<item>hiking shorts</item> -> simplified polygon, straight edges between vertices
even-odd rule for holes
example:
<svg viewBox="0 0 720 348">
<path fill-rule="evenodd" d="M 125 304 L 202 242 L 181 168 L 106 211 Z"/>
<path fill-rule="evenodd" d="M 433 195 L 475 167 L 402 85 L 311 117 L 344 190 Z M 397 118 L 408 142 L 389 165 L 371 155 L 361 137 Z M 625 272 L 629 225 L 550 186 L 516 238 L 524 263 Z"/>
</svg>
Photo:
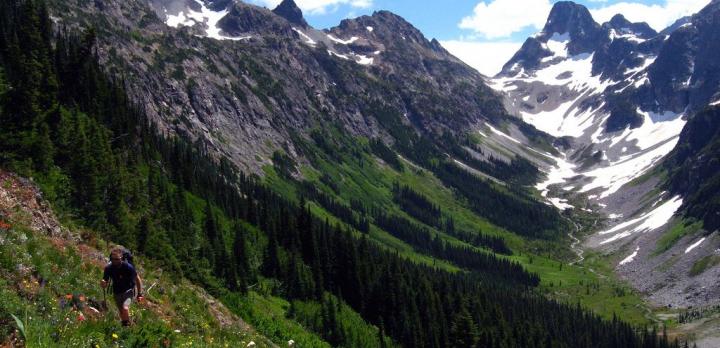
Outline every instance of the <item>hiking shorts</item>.
<svg viewBox="0 0 720 348">
<path fill-rule="evenodd" d="M 135 296 L 135 292 L 134 288 L 121 293 L 114 294 L 115 303 L 119 309 L 125 307 L 129 307 L 133 300 Z"/>
</svg>

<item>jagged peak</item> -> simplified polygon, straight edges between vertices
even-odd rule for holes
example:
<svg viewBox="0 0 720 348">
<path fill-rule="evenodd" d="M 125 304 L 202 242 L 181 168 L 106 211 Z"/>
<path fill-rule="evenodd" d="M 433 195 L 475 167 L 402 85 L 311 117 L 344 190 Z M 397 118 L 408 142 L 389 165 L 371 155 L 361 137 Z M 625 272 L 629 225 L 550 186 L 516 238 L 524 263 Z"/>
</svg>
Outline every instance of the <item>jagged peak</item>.
<svg viewBox="0 0 720 348">
<path fill-rule="evenodd" d="M 559 33 L 567 33 L 579 32 L 585 30 L 598 28 L 599 24 L 595 22 L 589 11 L 585 6 L 569 1 L 562 1 L 555 4 L 552 9 L 544 28 L 543 32 L 551 35 L 556 32 Z"/>
<path fill-rule="evenodd" d="M 621 14 L 617 14 L 611 18 L 611 20 L 603 24 L 604 28 L 617 30 L 616 31 L 621 34 L 633 34 L 644 39 L 649 39 L 657 35 L 657 32 L 652 28 L 645 22 L 638 22 L 634 23 L 629 21 Z"/>
<path fill-rule="evenodd" d="M 284 18 L 290 22 L 306 29 L 309 25 L 305 20 L 302 13 L 301 9 L 297 5 L 294 0 L 283 0 L 276 8 L 271 11 Z"/>
<path fill-rule="evenodd" d="M 402 17 L 392 12 L 385 10 L 380 10 L 373 13 L 371 17 L 372 18 L 381 23 L 392 25 L 397 25 L 401 29 L 405 31 L 409 31 L 413 33 L 420 33 L 420 31 Z"/>
<path fill-rule="evenodd" d="M 409 40 L 429 45 L 430 43 L 420 31 L 402 17 L 390 11 L 383 10 L 376 11 L 370 16 L 362 16 L 355 18 L 342 20 L 338 28 L 344 31 L 351 30 L 358 30 L 362 32 L 370 32 L 377 37 L 381 36 L 387 38 L 395 38 Z M 331 31 L 336 29 L 334 27 Z"/>
</svg>

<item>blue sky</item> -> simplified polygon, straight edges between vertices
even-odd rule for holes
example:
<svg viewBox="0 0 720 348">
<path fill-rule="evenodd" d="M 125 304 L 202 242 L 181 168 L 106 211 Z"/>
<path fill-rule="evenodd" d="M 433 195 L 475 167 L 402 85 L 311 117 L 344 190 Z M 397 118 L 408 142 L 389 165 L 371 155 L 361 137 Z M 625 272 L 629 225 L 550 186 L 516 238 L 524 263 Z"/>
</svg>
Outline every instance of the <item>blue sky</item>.
<svg viewBox="0 0 720 348">
<path fill-rule="evenodd" d="M 302 10 L 307 21 L 314 27 L 322 29 L 338 25 L 342 19 L 372 14 L 375 10 L 388 10 L 398 14 L 420 29 L 427 38 L 436 38 L 451 52 L 486 75 L 492 75 L 498 72 L 503 63 L 509 59 L 527 37 L 541 29 L 555 0 L 344 0 L 294 0 Z M 588 7 L 596 20 L 601 23 L 607 20 L 617 13 L 621 13 L 632 21 L 646 21 L 656 30 L 661 30 L 678 18 L 697 12 L 711 0 L 582 0 L 577 2 Z M 247 1 L 272 8 L 282 0 L 245 0 Z"/>
</svg>

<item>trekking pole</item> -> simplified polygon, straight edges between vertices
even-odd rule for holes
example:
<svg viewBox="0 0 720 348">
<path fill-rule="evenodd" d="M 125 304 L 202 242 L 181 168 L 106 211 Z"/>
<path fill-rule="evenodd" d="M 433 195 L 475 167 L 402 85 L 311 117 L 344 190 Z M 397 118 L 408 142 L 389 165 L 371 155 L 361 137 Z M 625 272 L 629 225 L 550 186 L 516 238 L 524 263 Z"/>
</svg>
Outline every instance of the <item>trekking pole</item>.
<svg viewBox="0 0 720 348">
<path fill-rule="evenodd" d="M 107 304 L 107 293 L 112 284 L 112 280 L 110 279 L 104 289 L 102 289 L 103 295 L 103 304 L 102 304 L 104 312 L 109 310 L 109 308 Z"/>
<path fill-rule="evenodd" d="M 103 311 L 107 311 L 106 291 L 106 288 L 104 288 L 102 289 L 103 297 L 103 301 L 101 307 L 101 308 Z"/>
</svg>

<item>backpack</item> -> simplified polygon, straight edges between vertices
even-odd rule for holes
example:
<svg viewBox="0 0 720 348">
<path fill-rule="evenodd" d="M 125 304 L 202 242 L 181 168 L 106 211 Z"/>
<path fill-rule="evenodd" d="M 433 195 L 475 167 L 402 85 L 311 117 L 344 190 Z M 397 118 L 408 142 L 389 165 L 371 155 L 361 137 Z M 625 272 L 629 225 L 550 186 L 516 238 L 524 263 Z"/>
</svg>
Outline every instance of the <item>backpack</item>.
<svg viewBox="0 0 720 348">
<path fill-rule="evenodd" d="M 134 265 L 133 256 L 131 252 L 127 249 L 123 248 L 122 257 L 122 261 L 129 263 L 131 266 L 135 267 Z M 108 259 L 108 262 L 111 262 L 110 257 L 111 259 L 111 254 Z"/>
</svg>

